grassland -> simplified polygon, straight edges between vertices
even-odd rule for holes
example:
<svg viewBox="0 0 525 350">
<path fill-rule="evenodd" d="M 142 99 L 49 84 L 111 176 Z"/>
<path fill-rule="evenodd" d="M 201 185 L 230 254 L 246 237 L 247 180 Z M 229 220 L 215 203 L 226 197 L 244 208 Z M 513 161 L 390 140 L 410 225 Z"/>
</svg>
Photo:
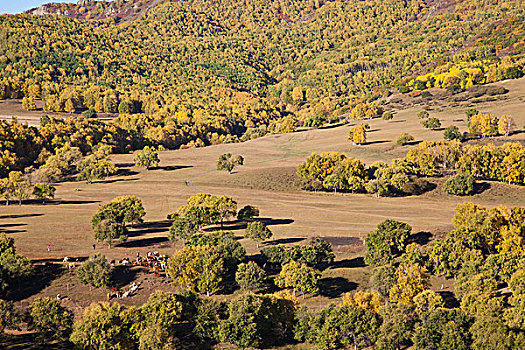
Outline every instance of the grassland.
<svg viewBox="0 0 525 350">
<path fill-rule="evenodd" d="M 241 207 L 249 203 L 260 208 L 261 216 L 270 219 L 274 238 L 265 244 L 296 243 L 307 237 L 323 237 L 333 243 L 338 262 L 323 272 L 321 294 L 304 300 L 307 305 L 320 306 L 338 300 L 344 292 L 367 287 L 369 270 L 362 262 L 364 236 L 386 217 L 408 222 L 421 237 L 432 238 L 450 230 L 454 208 L 459 202 L 470 201 L 489 207 L 497 205 L 525 205 L 525 187 L 487 182 L 482 192 L 470 197 L 457 197 L 444 194 L 439 187 L 444 179 L 429 179 L 436 185 L 436 189 L 419 196 L 378 198 L 365 194 L 339 194 L 323 192 L 305 192 L 296 187 L 295 168 L 312 152 L 339 151 L 371 163 L 377 160 L 389 161 L 393 158 L 402 156 L 414 145 L 398 146 L 393 140 L 404 131 L 410 133 L 417 140 L 441 140 L 444 132 L 426 130 L 419 123 L 416 114 L 423 109 L 442 121 L 443 127 L 454 124 L 466 130 L 465 109 L 476 108 L 481 111 L 513 115 L 519 129 L 523 130 L 525 123 L 525 79 L 496 83 L 510 90 L 507 94 L 489 97 L 480 97 L 458 102 L 447 96 L 425 99 L 394 95 L 387 106 L 395 112 L 395 118 L 389 121 L 378 119 L 366 121 L 371 125 L 366 146 L 352 146 L 346 139 L 349 127 L 360 122 L 322 129 L 302 130 L 295 133 L 274 135 L 242 143 L 160 152 L 161 165 L 150 171 L 134 167 L 131 154 L 113 155 L 112 160 L 119 165 L 119 174 L 104 181 L 89 184 L 71 181 L 58 184 L 55 201 L 44 205 L 35 202 L 0 207 L 0 229 L 15 238 L 18 250 L 36 263 L 56 262 L 51 266 L 39 266 L 42 276 L 19 286 L 16 296 L 18 306 L 27 305 L 35 296 L 55 296 L 59 293 L 70 298 L 69 306 L 78 312 L 92 301 L 105 299 L 105 290 L 78 285 L 73 271 L 60 268 L 59 264 L 65 256 L 81 260 L 94 252 L 103 253 L 110 259 L 134 257 L 137 252 L 156 251 L 172 254 L 180 245 L 166 240 L 169 223 L 165 218 L 190 196 L 202 192 L 233 197 Z M 132 230 L 128 242 L 110 248 L 98 243 L 94 251 L 90 219 L 99 205 L 119 195 L 135 195 L 142 199 L 147 213 L 144 224 Z M 168 281 L 161 277 L 140 273 L 135 269 L 128 273 L 119 273 L 119 285 L 124 286 L 135 280 L 139 281 L 142 287 L 137 296 L 123 301 L 126 305 L 142 303 L 153 289 L 172 290 Z M 231 174 L 215 171 L 215 163 L 219 155 L 228 152 L 244 155 L 246 163 Z M 509 137 L 493 138 L 492 142 L 516 141 L 525 142 L 525 134 L 518 132 Z M 240 239 L 249 254 L 258 254 L 255 243 L 246 239 Z M 19 106 L 10 104 L 8 113 L 4 110 L 5 104 L 0 104 L 0 115 L 17 114 Z M 450 283 L 435 277 L 433 287 L 447 289 Z M 41 113 L 21 114 L 31 123 L 36 123 Z M 242 238 L 243 230 L 231 226 L 236 234 Z M 216 298 L 229 298 L 220 294 Z"/>
</svg>

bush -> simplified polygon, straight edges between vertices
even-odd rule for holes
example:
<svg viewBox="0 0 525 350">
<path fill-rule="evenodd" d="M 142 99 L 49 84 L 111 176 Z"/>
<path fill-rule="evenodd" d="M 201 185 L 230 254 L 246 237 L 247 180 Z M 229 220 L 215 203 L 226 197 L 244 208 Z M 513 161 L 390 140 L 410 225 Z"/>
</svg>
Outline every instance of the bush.
<svg viewBox="0 0 525 350">
<path fill-rule="evenodd" d="M 441 127 L 441 123 L 440 120 L 434 117 L 430 117 L 432 118 L 425 119 L 421 121 L 421 123 L 425 128 L 434 130 Z"/>
<path fill-rule="evenodd" d="M 405 145 L 412 141 L 414 141 L 414 137 L 411 135 L 407 133 L 403 133 L 397 137 L 396 140 L 396 144 L 401 145 Z"/>
<path fill-rule="evenodd" d="M 430 92 L 426 91 L 424 91 L 423 93 L 422 91 L 421 97 L 423 98 L 427 98 L 432 96 Z"/>
<path fill-rule="evenodd" d="M 94 254 L 77 269 L 77 274 L 79 281 L 83 284 L 89 284 L 97 288 L 108 285 L 112 272 L 112 267 L 107 261 L 105 255 Z"/>
<path fill-rule="evenodd" d="M 408 93 L 410 90 L 410 88 L 406 86 L 403 85 L 398 87 L 398 91 L 403 94 Z"/>
<path fill-rule="evenodd" d="M 444 183 L 443 187 L 443 191 L 449 194 L 460 196 L 470 195 L 474 192 L 475 180 L 470 174 L 464 173 L 459 173 L 448 180 Z"/>
<path fill-rule="evenodd" d="M 417 115 L 418 119 L 425 119 L 429 117 L 429 113 L 426 111 L 420 111 Z"/>
<path fill-rule="evenodd" d="M 459 140 L 459 141 L 463 140 L 463 134 L 460 132 L 458 127 L 453 125 L 446 128 L 444 132 L 444 139 L 447 140 Z"/>
<path fill-rule="evenodd" d="M 385 120 L 392 120 L 393 118 L 393 114 L 390 112 L 385 112 L 384 114 L 383 112 L 382 119 Z"/>
<path fill-rule="evenodd" d="M 83 117 L 88 118 L 97 118 L 97 114 L 95 110 L 93 109 L 86 109 L 82 114 Z"/>
</svg>

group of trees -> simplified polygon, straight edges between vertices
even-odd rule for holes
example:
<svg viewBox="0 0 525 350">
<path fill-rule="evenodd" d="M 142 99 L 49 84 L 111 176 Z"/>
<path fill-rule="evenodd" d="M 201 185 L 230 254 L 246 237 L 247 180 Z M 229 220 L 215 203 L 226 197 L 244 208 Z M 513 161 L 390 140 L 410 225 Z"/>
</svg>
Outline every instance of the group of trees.
<svg viewBox="0 0 525 350">
<path fill-rule="evenodd" d="M 474 109 L 474 113 L 469 116 L 468 121 L 469 132 L 474 133 L 478 133 L 483 137 L 501 135 L 508 136 L 514 131 L 516 126 L 514 120 L 511 116 L 507 115 L 502 115 L 500 118 L 491 113 L 480 113 Z"/>
<path fill-rule="evenodd" d="M 20 206 L 23 200 L 29 199 L 32 194 L 36 199 L 40 199 L 45 203 L 46 198 L 54 198 L 55 187 L 49 184 L 43 183 L 38 183 L 34 185 L 31 184 L 31 178 L 17 171 L 11 171 L 7 178 L 0 179 L 0 197 L 4 198 L 6 202 L 6 205 L 9 205 L 11 199 L 19 201 L 18 202 Z"/>
<path fill-rule="evenodd" d="M 500 146 L 492 144 L 484 145 L 463 145 L 456 140 L 442 142 L 422 141 L 417 148 L 410 150 L 404 160 L 410 165 L 415 173 L 422 175 L 434 175 L 440 172 L 445 171 L 455 170 L 459 172 L 467 173 L 476 178 L 522 184 L 525 180 L 525 147 L 518 143 L 506 143 Z"/>
<path fill-rule="evenodd" d="M 297 174 L 301 177 L 305 178 L 308 182 L 306 186 L 312 188 L 318 188 L 337 191 L 338 190 L 357 192 L 366 192 L 375 194 L 379 196 L 390 194 L 396 194 L 411 193 L 421 186 L 418 184 L 414 184 L 415 180 L 409 175 L 415 174 L 414 171 L 407 162 L 400 160 L 396 160 L 392 165 L 382 162 L 376 162 L 368 167 L 360 160 L 335 152 L 326 152 L 319 154 L 313 153 L 298 167 Z"/>
<path fill-rule="evenodd" d="M 486 60 L 463 62 L 451 62 L 434 68 L 434 71 L 410 80 L 405 85 L 416 90 L 424 90 L 428 88 L 437 87 L 454 91 L 462 89 L 467 89 L 475 85 L 495 82 L 500 80 L 520 78 L 524 74 L 522 66 L 518 59 L 515 61 L 509 56 L 503 58 L 500 62 L 493 62 Z"/>
<path fill-rule="evenodd" d="M 85 309 L 83 316 L 73 324 L 72 313 L 53 299 L 36 299 L 28 309 L 28 325 L 45 337 L 67 338 L 79 347 L 108 346 L 124 348 L 172 348 L 190 346 L 209 341 L 231 343 L 243 347 L 264 347 L 296 341 L 310 343 L 321 349 L 356 348 L 396 349 L 409 346 L 415 349 L 521 349 L 525 344 L 522 322 L 525 312 L 522 304 L 525 275 L 524 243 L 525 231 L 525 208 L 496 207 L 489 210 L 470 203 L 458 205 L 453 221 L 455 229 L 425 247 L 413 242 L 412 226 L 395 220 L 386 220 L 366 236 L 365 262 L 372 266 L 370 290 L 344 293 L 341 303 L 316 310 L 300 306 L 294 295 L 285 291 L 272 294 L 244 293 L 228 301 L 216 301 L 185 291 L 174 293 L 156 291 L 142 306 L 126 308 L 118 304 L 95 303 Z M 193 237 L 183 249 L 170 258 L 168 270 L 183 288 L 207 294 L 213 292 L 221 281 L 214 277 L 226 264 L 227 250 L 219 244 L 233 237 L 232 233 L 217 232 Z M 275 285 L 304 293 L 315 292 L 320 273 L 313 268 L 333 260 L 333 254 L 327 242 L 316 239 L 305 244 L 289 247 L 281 246 L 271 254 L 263 248 L 263 255 L 283 265 L 275 280 Z M 237 267 L 236 278 L 243 290 L 261 291 L 269 279 L 265 271 L 253 261 L 232 264 Z M 441 295 L 429 289 L 431 274 L 455 277 L 455 295 L 459 302 L 459 307 L 447 308 Z M 17 322 L 11 303 L 1 302 L 0 312 L 6 321 L 1 324 L 13 328 Z M 508 286 L 511 295 L 504 295 L 505 289 L 501 286 Z"/>
<path fill-rule="evenodd" d="M 432 176 L 438 174 L 456 172 L 457 176 L 445 185 L 447 192 L 459 195 L 468 195 L 473 193 L 475 180 L 480 179 L 493 180 L 521 184 L 525 183 L 525 147 L 518 143 L 506 143 L 500 146 L 492 144 L 484 145 L 463 145 L 457 140 L 451 141 L 422 141 L 417 147 L 410 150 L 404 158 L 392 160 L 392 165 L 382 162 L 375 162 L 368 167 L 360 160 L 335 152 L 313 153 L 302 163 L 298 166 L 297 175 L 306 179 L 305 188 L 312 189 L 341 190 L 373 193 L 379 196 L 390 194 L 418 193 L 426 187 L 417 176 Z"/>
<path fill-rule="evenodd" d="M 261 252 L 265 268 L 277 269 L 278 277 L 269 280 L 266 269 L 262 269 L 255 261 L 249 260 L 244 249 L 232 232 L 220 230 L 218 226 L 207 227 L 205 231 L 200 229 L 206 226 L 222 223 L 225 218 L 237 216 L 238 220 L 246 221 L 245 238 L 254 240 L 259 248 L 259 243 L 272 237 L 273 233 L 263 222 L 253 219 L 260 214 L 256 207 L 246 206 L 237 212 L 237 205 L 230 197 L 219 197 L 206 194 L 198 194 L 189 198 L 186 205 L 181 206 L 170 217 L 174 219 L 169 235 L 170 240 L 183 240 L 184 245 L 183 249 L 176 251 L 168 261 L 167 274 L 174 280 L 175 284 L 192 291 L 209 295 L 223 289 L 222 280 L 229 276 L 234 277 L 239 287 L 244 290 L 259 291 L 264 290 L 273 283 L 279 288 L 289 288 L 303 293 L 317 293 L 320 273 L 315 269 L 332 263 L 335 257 L 330 244 L 320 238 L 309 240 L 306 244 L 290 246 L 280 245 L 264 247 Z"/>
</svg>

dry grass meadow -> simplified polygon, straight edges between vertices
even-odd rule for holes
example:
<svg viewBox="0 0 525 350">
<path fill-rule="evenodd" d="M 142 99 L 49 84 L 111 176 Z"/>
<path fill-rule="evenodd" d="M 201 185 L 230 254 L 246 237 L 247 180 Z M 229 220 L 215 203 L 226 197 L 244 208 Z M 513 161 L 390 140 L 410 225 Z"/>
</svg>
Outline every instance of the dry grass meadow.
<svg viewBox="0 0 525 350">
<path fill-rule="evenodd" d="M 15 238 L 18 251 L 39 264 L 55 262 L 52 266 L 41 266 L 42 276 L 19 286 L 18 301 L 25 306 L 36 296 L 69 296 L 69 306 L 78 311 L 92 301 L 105 299 L 105 291 L 79 285 L 73 272 L 59 267 L 64 256 L 82 259 L 94 252 L 90 219 L 99 205 L 121 195 L 134 195 L 142 199 L 147 213 L 144 226 L 133 229 L 127 242 L 110 248 L 97 242 L 95 252 L 106 254 L 111 259 L 134 257 L 137 252 L 156 251 L 172 254 L 180 245 L 166 240 L 169 223 L 165 217 L 186 201 L 188 197 L 199 192 L 231 196 L 241 207 L 249 203 L 260 208 L 261 217 L 270 218 L 274 239 L 264 244 L 288 243 L 295 244 L 308 237 L 323 237 L 332 243 L 337 256 L 337 264 L 323 271 L 322 292 L 317 296 L 306 298 L 303 302 L 315 307 L 339 300 L 344 292 L 367 287 L 369 270 L 362 263 L 363 250 L 362 239 L 382 221 L 391 218 L 410 223 L 415 233 L 423 232 L 426 237 L 440 235 L 450 230 L 454 208 L 459 202 L 470 201 L 486 206 L 525 204 L 525 187 L 488 182 L 484 192 L 465 198 L 442 194 L 440 186 L 444 179 L 431 179 L 438 187 L 420 196 L 380 198 L 364 194 L 315 193 L 303 191 L 294 186 L 296 166 L 312 152 L 337 151 L 359 158 L 368 163 L 378 160 L 389 161 L 393 158 L 402 156 L 413 146 L 397 146 L 394 141 L 399 134 L 407 131 L 417 140 L 441 140 L 444 132 L 426 130 L 419 123 L 416 114 L 423 109 L 441 120 L 444 127 L 454 124 L 466 130 L 464 110 L 476 107 L 479 111 L 513 115 L 519 130 L 525 129 L 525 79 L 496 83 L 510 90 L 506 95 L 476 98 L 461 102 L 445 98 L 425 100 L 408 97 L 392 96 L 390 106 L 396 114 L 391 122 L 378 119 L 367 121 L 371 125 L 366 146 L 353 146 L 345 139 L 351 124 L 330 128 L 300 131 L 295 133 L 274 135 L 238 144 L 226 144 L 194 149 L 160 152 L 161 163 L 159 168 L 149 171 L 132 166 L 133 154 L 113 155 L 112 160 L 120 166 L 120 175 L 92 184 L 71 181 L 58 184 L 54 203 L 0 206 L 0 229 Z M 119 282 L 123 287 L 136 278 L 142 285 L 138 295 L 122 302 L 129 304 L 142 303 L 154 289 L 172 289 L 165 278 L 133 271 L 121 274 Z M 231 174 L 215 171 L 215 163 L 219 155 L 228 152 L 244 155 L 246 163 Z M 19 105 L 0 103 L 0 116 L 19 114 Z M 517 133 L 508 138 L 499 137 L 490 140 L 497 143 L 510 140 L 525 142 L 525 133 Z M 18 119 L 35 124 L 42 112 L 33 112 Z M 243 238 L 241 242 L 249 254 L 258 254 L 254 243 Z M 447 288 L 451 283 L 434 278 L 434 286 Z M 243 230 L 235 229 L 235 233 L 242 238 Z M 218 294 L 217 299 L 229 296 Z"/>
</svg>

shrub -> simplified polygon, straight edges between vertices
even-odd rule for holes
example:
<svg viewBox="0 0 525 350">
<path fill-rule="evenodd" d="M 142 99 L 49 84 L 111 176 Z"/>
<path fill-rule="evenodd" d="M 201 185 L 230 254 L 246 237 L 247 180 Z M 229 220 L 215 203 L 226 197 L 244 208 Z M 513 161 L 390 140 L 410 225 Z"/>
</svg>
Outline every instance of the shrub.
<svg viewBox="0 0 525 350">
<path fill-rule="evenodd" d="M 430 117 L 432 118 L 428 118 L 421 121 L 421 123 L 425 128 L 434 130 L 441 127 L 441 123 L 440 120 L 434 117 Z"/>
<path fill-rule="evenodd" d="M 475 180 L 470 174 L 464 173 L 459 173 L 448 180 L 444 183 L 443 187 L 443 191 L 449 194 L 460 196 L 470 195 L 474 192 Z"/>
<path fill-rule="evenodd" d="M 82 116 L 86 118 L 97 118 L 97 114 L 95 110 L 93 109 L 88 109 L 82 113 Z"/>
<path fill-rule="evenodd" d="M 429 113 L 426 111 L 420 111 L 417 115 L 418 119 L 425 119 L 429 117 Z"/>
<path fill-rule="evenodd" d="M 447 140 L 457 140 L 461 141 L 463 138 L 463 134 L 460 132 L 458 127 L 454 125 L 446 128 L 444 132 L 444 139 Z"/>
<path fill-rule="evenodd" d="M 393 118 L 393 114 L 390 112 L 385 112 L 384 114 L 383 112 L 382 119 L 385 120 L 392 120 Z"/>
<path fill-rule="evenodd" d="M 407 133 L 403 133 L 397 137 L 396 140 L 396 144 L 401 145 L 405 145 L 414 140 L 414 137 L 411 135 Z"/>
</svg>

